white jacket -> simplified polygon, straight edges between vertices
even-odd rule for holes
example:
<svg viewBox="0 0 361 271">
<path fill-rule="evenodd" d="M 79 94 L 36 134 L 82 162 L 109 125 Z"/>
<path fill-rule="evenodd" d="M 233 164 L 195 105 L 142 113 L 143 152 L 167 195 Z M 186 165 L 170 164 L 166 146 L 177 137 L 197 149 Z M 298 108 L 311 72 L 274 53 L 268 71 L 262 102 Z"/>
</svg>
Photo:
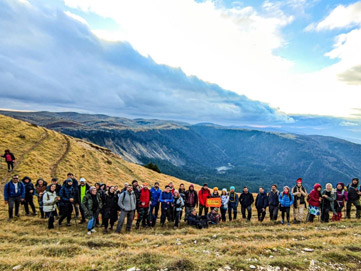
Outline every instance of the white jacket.
<svg viewBox="0 0 361 271">
<path fill-rule="evenodd" d="M 55 191 L 54 192 L 46 191 L 43 195 L 43 211 L 46 212 L 51 212 L 56 210 L 56 198 L 58 197 Z"/>
</svg>

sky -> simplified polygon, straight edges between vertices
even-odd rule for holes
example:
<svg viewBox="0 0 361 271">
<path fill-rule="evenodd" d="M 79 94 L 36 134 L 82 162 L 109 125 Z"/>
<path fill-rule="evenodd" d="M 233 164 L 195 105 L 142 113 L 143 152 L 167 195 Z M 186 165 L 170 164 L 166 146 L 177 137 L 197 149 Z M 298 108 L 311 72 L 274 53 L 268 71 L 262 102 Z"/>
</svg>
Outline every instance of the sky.
<svg viewBox="0 0 361 271">
<path fill-rule="evenodd" d="M 222 0 L 206 1 L 184 0 L 52 0 L 0 0 L 0 109 L 29 110 L 70 111 L 108 114 L 127 117 L 145 117 L 180 120 L 192 122 L 213 122 L 229 125 L 293 124 L 300 121 L 299 115 L 341 118 L 348 119 L 337 122 L 344 127 L 360 128 L 361 114 L 361 17 L 361 1 L 305 0 L 262 1 L 255 0 L 235 1 Z"/>
</svg>

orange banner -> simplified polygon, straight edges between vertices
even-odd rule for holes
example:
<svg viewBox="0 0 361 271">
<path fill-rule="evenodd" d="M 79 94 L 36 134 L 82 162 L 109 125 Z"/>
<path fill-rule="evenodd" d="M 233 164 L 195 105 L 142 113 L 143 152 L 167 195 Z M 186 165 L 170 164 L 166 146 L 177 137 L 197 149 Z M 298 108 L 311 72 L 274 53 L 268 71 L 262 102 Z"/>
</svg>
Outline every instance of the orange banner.
<svg viewBox="0 0 361 271">
<path fill-rule="evenodd" d="M 209 207 L 219 207 L 217 208 L 221 207 L 221 199 L 219 198 L 208 198 L 206 202 L 206 206 Z"/>
</svg>

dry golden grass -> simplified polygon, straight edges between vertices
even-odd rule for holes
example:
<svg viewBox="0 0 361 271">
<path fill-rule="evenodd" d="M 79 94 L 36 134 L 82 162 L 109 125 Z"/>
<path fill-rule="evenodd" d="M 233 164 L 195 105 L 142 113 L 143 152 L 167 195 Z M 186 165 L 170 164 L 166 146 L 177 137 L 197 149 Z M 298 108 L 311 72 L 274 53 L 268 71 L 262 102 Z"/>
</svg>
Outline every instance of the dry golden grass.
<svg viewBox="0 0 361 271">
<path fill-rule="evenodd" d="M 85 177 L 90 184 L 97 182 L 104 182 L 111 185 L 117 185 L 122 187 L 125 182 L 130 182 L 136 178 L 140 183 L 147 182 L 152 184 L 157 180 L 162 187 L 172 181 L 178 188 L 181 182 L 187 186 L 191 183 L 163 174 L 159 174 L 142 166 L 126 162 L 118 156 L 106 149 L 78 139 L 63 135 L 63 134 L 8 117 L 0 115 L 0 151 L 2 152 L 6 149 L 10 149 L 15 155 L 18 161 L 15 172 L 21 177 L 28 176 L 35 180 L 41 177 L 50 182 L 53 170 L 54 177 L 64 181 L 68 172 L 74 173 L 77 179 Z M 7 172 L 6 164 L 3 160 L 0 164 L 0 176 L 2 176 L 2 184 L 11 177 Z"/>
<path fill-rule="evenodd" d="M 8 222 L 6 206 L 2 202 L 0 209 L 0 270 L 126 270 L 132 267 L 147 270 L 225 270 L 227 266 L 232 270 L 249 270 L 252 264 L 259 270 L 276 270 L 276 266 L 283 270 L 340 270 L 361 270 L 361 220 L 350 220 L 339 223 L 320 224 L 320 223 L 283 226 L 266 221 L 262 224 L 256 222 L 255 209 L 251 224 L 240 219 L 214 226 L 204 230 L 199 230 L 186 226 L 182 221 L 180 229 L 175 230 L 169 223 L 163 228 L 134 230 L 129 234 L 112 234 L 103 235 L 99 227 L 97 233 L 90 236 L 86 235 L 86 225 L 74 225 L 53 230 L 47 230 L 46 221 L 36 217 L 25 217 L 21 206 L 21 217 Z M 22 152 L 26 152 L 15 171 L 21 176 L 28 175 L 34 179 L 42 177 L 49 181 L 55 165 L 68 148 L 69 151 L 53 172 L 58 178 L 65 178 L 66 172 L 71 171 L 78 177 L 84 177 L 91 183 L 103 181 L 110 184 L 121 184 L 135 179 L 151 182 L 158 181 L 163 185 L 172 180 L 178 187 L 181 180 L 151 171 L 140 166 L 129 163 L 101 148 L 85 142 L 51 131 L 0 115 L 0 149 L 10 148 L 19 159 Z M 8 176 L 4 163 L 0 163 L 0 172 L 2 176 Z M 305 252 L 303 248 L 311 248 L 313 252 Z M 68 147 L 66 137 L 70 143 Z M 41 143 L 36 145 L 41 138 Z"/>
</svg>

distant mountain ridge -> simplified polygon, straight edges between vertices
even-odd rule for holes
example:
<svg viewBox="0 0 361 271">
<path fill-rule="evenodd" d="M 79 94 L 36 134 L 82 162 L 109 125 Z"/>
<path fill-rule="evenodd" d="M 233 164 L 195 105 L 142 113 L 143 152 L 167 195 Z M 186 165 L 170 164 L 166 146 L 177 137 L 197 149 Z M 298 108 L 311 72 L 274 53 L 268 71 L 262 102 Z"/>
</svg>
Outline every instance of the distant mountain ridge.
<svg viewBox="0 0 361 271">
<path fill-rule="evenodd" d="M 192 125 L 185 123 L 174 121 L 135 119 L 134 120 L 103 115 L 93 115 L 74 113 L 29 112 L 4 112 L 0 113 L 16 118 L 21 119 L 80 138 L 110 149 L 129 161 L 143 164 L 151 161 L 156 163 L 160 168 L 162 172 L 176 177 L 201 184 L 205 182 L 212 186 L 225 186 L 236 185 L 239 191 L 244 185 L 250 186 L 254 192 L 262 184 L 268 188 L 273 182 L 282 185 L 292 185 L 298 177 L 303 177 L 306 186 L 310 189 L 315 181 L 324 184 L 328 182 L 349 182 L 352 177 L 361 175 L 361 145 L 332 137 L 299 135 L 237 128 L 229 128 L 207 123 Z"/>
</svg>

